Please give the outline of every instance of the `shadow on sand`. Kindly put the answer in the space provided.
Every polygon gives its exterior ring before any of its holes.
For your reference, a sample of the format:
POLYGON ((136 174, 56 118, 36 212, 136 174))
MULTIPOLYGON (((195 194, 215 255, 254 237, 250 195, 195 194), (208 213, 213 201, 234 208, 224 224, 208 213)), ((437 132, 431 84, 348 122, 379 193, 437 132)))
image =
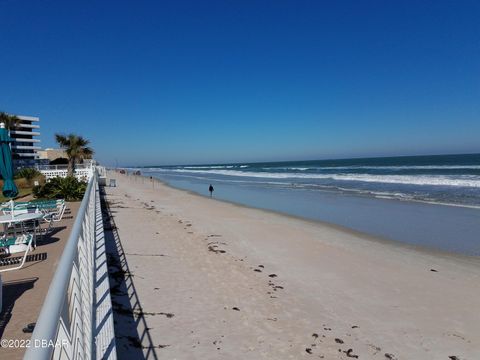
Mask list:
POLYGON ((103 186, 100 191, 101 195, 101 204, 104 224, 105 238, 111 295, 112 302, 115 333, 118 359, 158 359, 149 331, 136 291, 123 249, 109 205, 105 198, 105 191, 103 186))

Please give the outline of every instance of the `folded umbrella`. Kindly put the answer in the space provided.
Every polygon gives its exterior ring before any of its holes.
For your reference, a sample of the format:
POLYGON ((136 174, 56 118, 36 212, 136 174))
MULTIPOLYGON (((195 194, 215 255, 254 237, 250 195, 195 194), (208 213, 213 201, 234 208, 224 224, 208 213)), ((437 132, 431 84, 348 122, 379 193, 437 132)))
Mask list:
POLYGON ((16 197, 18 194, 18 190, 13 180, 13 168, 12 155, 10 147, 12 140, 9 136, 4 124, 0 122, 0 174, 4 181, 2 192, 5 197, 12 198, 16 197))

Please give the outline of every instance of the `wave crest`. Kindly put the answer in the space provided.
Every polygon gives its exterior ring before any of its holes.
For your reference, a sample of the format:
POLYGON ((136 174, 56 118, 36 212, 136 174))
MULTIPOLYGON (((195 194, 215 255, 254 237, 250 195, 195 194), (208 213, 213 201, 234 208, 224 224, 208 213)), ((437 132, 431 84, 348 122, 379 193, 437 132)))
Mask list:
POLYGON ((418 185, 443 186, 470 187, 480 188, 480 176, 472 175, 384 175, 362 174, 316 174, 294 173, 259 172, 230 170, 210 170, 178 169, 161 169, 161 171, 179 173, 207 174, 240 177, 262 178, 271 179, 327 179, 346 182, 350 181, 395 184, 418 185))

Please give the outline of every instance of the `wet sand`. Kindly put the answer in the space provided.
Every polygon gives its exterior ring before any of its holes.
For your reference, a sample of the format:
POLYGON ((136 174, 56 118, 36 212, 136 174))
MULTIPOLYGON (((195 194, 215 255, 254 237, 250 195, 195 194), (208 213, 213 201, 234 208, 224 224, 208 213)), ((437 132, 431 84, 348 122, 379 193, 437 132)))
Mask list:
MULTIPOLYGON (((480 259, 414 249, 336 227, 218 201, 171 188, 158 182, 111 173, 117 180, 118 188, 106 188, 107 196, 135 287, 152 341, 144 337, 141 344, 146 352, 153 350, 162 359, 287 359, 310 358, 339 359, 468 359, 480 359, 480 259)), ((129 358, 128 342, 118 348, 119 358, 129 358)))

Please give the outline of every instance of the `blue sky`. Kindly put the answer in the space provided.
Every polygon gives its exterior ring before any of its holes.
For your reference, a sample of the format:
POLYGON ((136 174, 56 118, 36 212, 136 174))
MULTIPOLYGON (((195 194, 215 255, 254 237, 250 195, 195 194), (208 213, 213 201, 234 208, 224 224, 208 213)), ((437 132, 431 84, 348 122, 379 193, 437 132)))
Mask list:
POLYGON ((107 164, 138 165, 314 159, 371 156, 480 152, 480 1, 263 1, 259 0, 185 1, 33 1, 0 0, 0 110, 41 117, 43 147, 52 147, 54 132, 77 133, 90 139, 100 161, 107 164))

